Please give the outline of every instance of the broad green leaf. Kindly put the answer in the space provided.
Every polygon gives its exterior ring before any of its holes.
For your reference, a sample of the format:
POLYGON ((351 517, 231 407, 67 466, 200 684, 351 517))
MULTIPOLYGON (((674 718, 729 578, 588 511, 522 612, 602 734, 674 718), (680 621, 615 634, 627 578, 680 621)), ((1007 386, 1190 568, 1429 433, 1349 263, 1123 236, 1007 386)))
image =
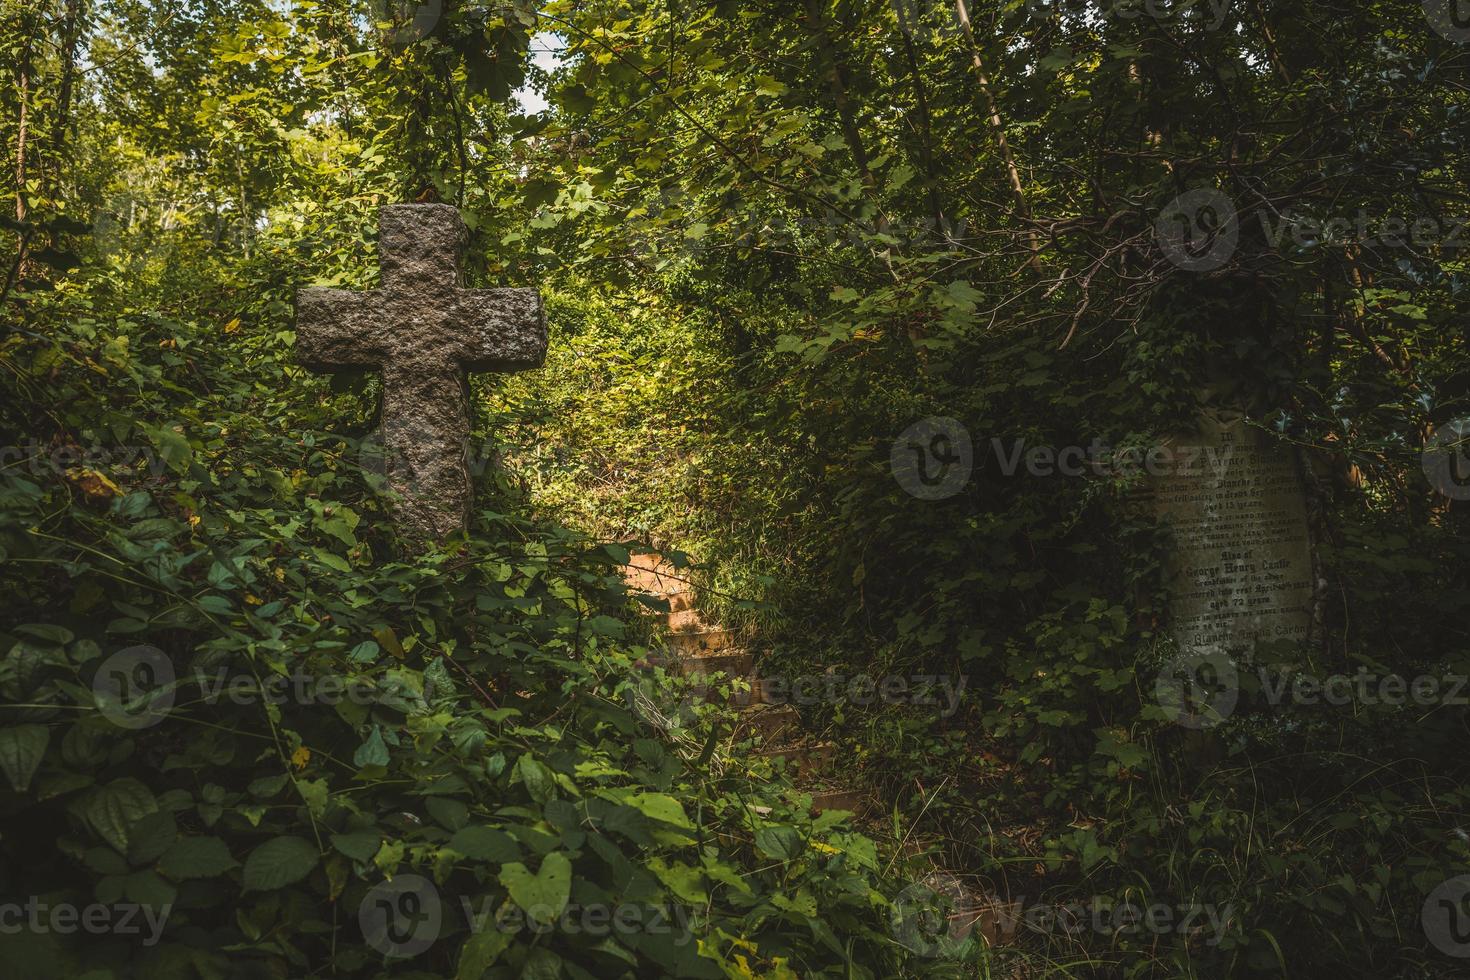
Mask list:
POLYGON ((535 921, 542 924, 550 924, 561 912, 569 899, 571 879, 571 863, 562 852, 553 852, 545 856, 538 871, 534 876, 519 862, 508 863, 499 871, 499 880, 507 889, 512 900, 535 921))
POLYGON ((784 826, 762 827, 754 833, 755 843, 759 851, 768 857, 783 860, 791 860, 799 856, 804 848, 804 842, 799 832, 793 828, 784 826))
POLYGON ((48 726, 28 724, 0 729, 0 768, 15 791, 23 792, 28 789, 32 778, 42 760, 49 741, 50 732, 48 726))
POLYGON ((481 980, 485 971, 495 964, 499 957, 511 944, 514 938, 511 932, 489 927, 471 936, 461 948, 459 963, 456 973, 456 980, 481 980))
POLYGON ((242 882, 245 891, 268 891, 290 885, 304 878, 317 864, 319 857, 316 847, 305 839, 293 836, 280 836, 262 844, 250 853, 244 864, 242 882))
POLYGON ((514 839, 504 832, 493 828, 478 826, 470 826, 457 831, 451 838, 446 846, 452 850, 469 858, 503 864, 516 861, 520 858, 520 850, 514 839))
POLYGON ((158 861, 158 870, 176 880, 213 877, 229 870, 237 865, 223 840, 213 837, 191 836, 178 839, 158 861))
POLYGON ((386 766, 390 760, 389 752, 379 728, 375 727, 369 736, 358 748, 354 754, 353 761, 359 768, 371 765, 378 766, 386 766))
POLYGON ((111 782, 87 797, 80 805, 81 815, 95 833, 121 853, 128 853, 131 828, 144 817, 157 811, 157 804, 151 791, 136 779, 125 777, 111 782))

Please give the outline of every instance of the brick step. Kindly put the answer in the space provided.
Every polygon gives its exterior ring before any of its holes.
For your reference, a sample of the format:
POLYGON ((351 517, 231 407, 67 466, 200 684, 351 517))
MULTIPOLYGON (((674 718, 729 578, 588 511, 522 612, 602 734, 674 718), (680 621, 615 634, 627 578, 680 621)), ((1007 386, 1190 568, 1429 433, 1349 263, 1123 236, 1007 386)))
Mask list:
POLYGON ((684 608, 671 611, 667 619, 669 630, 677 632, 701 630, 705 625, 698 611, 691 608, 684 608))
POLYGON ((700 631, 692 631, 667 634, 665 638, 667 644, 679 657, 693 656, 725 649, 739 645, 736 632, 728 629, 709 629, 700 631))
POLYGON ((754 672, 754 658, 752 653, 744 649, 726 648, 715 652, 678 656, 676 663, 676 669, 681 676, 690 677, 711 676, 717 672, 723 672, 729 678, 746 677, 754 672))
POLYGON ((747 709, 741 712, 739 724, 740 729, 757 733, 765 740, 773 740, 783 736, 795 735, 800 728, 800 714, 792 705, 759 705, 747 709))
POLYGON ((860 818, 872 803, 872 797, 863 790, 832 789, 812 792, 812 810, 819 813, 830 810, 841 810, 850 811, 860 818))
POLYGON ((757 750, 756 755, 770 759, 785 757, 789 769, 807 775, 816 774, 830 768, 835 759, 836 746, 830 742, 808 742, 757 750))

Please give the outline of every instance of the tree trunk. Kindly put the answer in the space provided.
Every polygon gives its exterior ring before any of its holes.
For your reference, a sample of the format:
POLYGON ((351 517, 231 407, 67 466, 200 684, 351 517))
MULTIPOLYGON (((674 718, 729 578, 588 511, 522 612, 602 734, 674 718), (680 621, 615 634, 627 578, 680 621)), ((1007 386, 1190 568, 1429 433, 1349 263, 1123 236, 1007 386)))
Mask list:
POLYGON ((50 155, 50 197, 59 197, 62 180, 62 171, 66 155, 63 151, 66 141, 66 131, 70 122, 70 110, 75 82, 76 48, 79 41, 82 13, 82 0, 66 0, 62 32, 61 58, 62 62, 56 109, 48 151, 50 155))
POLYGON ((849 88, 844 65, 828 32, 823 4, 825 0, 804 0, 808 29, 816 45, 821 65, 827 76, 831 95, 842 126, 844 137, 865 186, 870 190, 876 190, 876 181, 871 171, 868 153, 857 124, 856 114, 849 97, 849 88))
POLYGON ((905 57, 914 91, 919 124, 918 145, 920 160, 925 172, 929 207, 937 234, 946 234, 946 221, 939 195, 939 174, 932 150, 933 127, 928 95, 919 64, 912 34, 918 27, 907 23, 908 14, 901 3, 898 8, 905 57))
MULTIPOLYGON (((956 14, 967 42, 978 89, 983 99, 989 124, 993 131, 1006 171, 1009 184, 1016 203, 1018 214, 1024 219, 1029 220, 1031 215, 1026 199, 1018 168, 1007 139, 997 103, 993 95, 970 19, 966 0, 956 0, 956 14)), ((1028 229, 1027 235, 1032 253, 1032 264, 1034 269, 1037 263, 1036 256, 1040 246, 1034 229, 1028 229)))
POLYGON ((17 221, 25 223, 28 213, 25 192, 27 168, 28 109, 31 67, 31 46, 28 40, 23 50, 17 69, 17 86, 19 103, 14 171, 16 187, 16 199, 15 212, 17 221))

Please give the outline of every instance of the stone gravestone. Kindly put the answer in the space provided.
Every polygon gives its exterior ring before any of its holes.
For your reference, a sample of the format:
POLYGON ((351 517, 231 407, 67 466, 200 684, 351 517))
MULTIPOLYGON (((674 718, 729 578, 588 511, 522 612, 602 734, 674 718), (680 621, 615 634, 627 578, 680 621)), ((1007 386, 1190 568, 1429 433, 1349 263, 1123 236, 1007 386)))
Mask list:
POLYGON ((297 357, 304 366, 321 372, 381 371, 383 388, 380 420, 387 484, 395 497, 396 519, 408 538, 439 539, 466 527, 472 491, 467 456, 471 415, 467 372, 518 371, 542 365, 549 339, 540 293, 534 289, 464 289, 461 262, 467 235, 456 208, 442 204, 387 206, 379 211, 381 288, 364 292, 312 287, 298 291, 296 307, 297 357))
POLYGON ((1151 481, 1154 510, 1172 529, 1175 547, 1164 562, 1171 593, 1170 610, 1173 632, 1182 654, 1250 655, 1258 642, 1308 641, 1313 621, 1315 578, 1306 493, 1294 451, 1228 410, 1214 408, 1203 411, 1197 431, 1174 442, 1170 470, 1151 481))

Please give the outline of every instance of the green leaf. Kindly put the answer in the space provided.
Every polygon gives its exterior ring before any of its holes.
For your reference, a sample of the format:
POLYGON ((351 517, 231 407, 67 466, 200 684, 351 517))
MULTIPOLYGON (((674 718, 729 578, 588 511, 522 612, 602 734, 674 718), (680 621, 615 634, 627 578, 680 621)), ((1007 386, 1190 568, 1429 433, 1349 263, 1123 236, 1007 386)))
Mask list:
POLYGON ((446 847, 469 858, 503 864, 516 861, 520 858, 520 850, 514 839, 508 834, 497 829, 481 826, 468 826, 453 834, 446 847))
POLYGON ((377 766, 386 766, 390 760, 388 749, 383 739, 380 728, 374 727, 372 733, 358 748, 354 754, 353 761, 360 768, 372 765, 377 766))
POLYGON ((624 802, 635 807, 648 817, 688 830, 693 830, 694 826, 678 800, 665 794, 650 792, 642 792, 629 795, 624 802))
POLYGON ((784 826, 763 827, 755 832, 755 843, 759 851, 767 857, 783 860, 791 860, 799 856, 804 848, 804 842, 798 831, 791 827, 784 826))
POLYGON ((522 755, 518 760, 514 770, 516 778, 523 782, 531 796, 537 802, 543 804, 556 795, 554 777, 546 766, 527 753, 522 755))
POLYGON ((695 905, 706 904, 709 900, 703 875, 700 870, 679 862, 669 865, 660 858, 654 857, 648 863, 649 870, 681 900, 695 905))
POLYGON ((134 865, 144 865, 156 861, 174 842, 179 834, 172 813, 161 810, 143 818, 132 828, 127 856, 130 863, 134 865))
POLYGON ((505 864, 498 877, 502 885, 506 887, 512 900, 535 921, 542 924, 550 924, 564 909, 569 898, 571 879, 571 862, 562 852, 553 852, 545 857, 537 874, 532 875, 523 864, 516 862, 505 864))
POLYGON ((245 891, 267 891, 283 887, 301 880, 316 866, 319 856, 316 847, 304 839, 293 836, 280 836, 260 845, 247 857, 243 871, 242 885, 245 891))
POLYGON ((339 852, 348 857, 361 862, 370 861, 377 852, 382 841, 382 836, 379 832, 366 830, 342 834, 333 834, 330 838, 333 847, 339 852))
POLYGON ((192 455, 192 449, 185 436, 167 427, 140 426, 145 434, 154 444, 163 460, 174 473, 182 475, 187 472, 192 455))
POLYGON ((124 884, 125 895, 131 901, 142 905, 160 909, 172 905, 177 896, 177 889, 152 870, 144 870, 128 875, 124 884))
POLYGON ((20 793, 26 791, 34 774, 42 761, 49 739, 49 726, 31 724, 0 729, 0 766, 13 789, 20 793))
POLYGON ((493 966, 501 954, 509 947, 513 940, 512 933, 499 929, 490 929, 475 934, 462 945, 456 980, 480 980, 486 970, 493 966))
POLYGON ((125 777, 111 782, 86 798, 80 806, 81 815, 94 832, 121 853, 128 853, 131 828, 144 817, 158 810, 152 792, 138 780, 125 777))
POLYGON ((213 837, 191 836, 179 838, 163 855, 158 864, 158 869, 164 874, 176 880, 213 877, 223 873, 237 865, 224 841, 213 837))

